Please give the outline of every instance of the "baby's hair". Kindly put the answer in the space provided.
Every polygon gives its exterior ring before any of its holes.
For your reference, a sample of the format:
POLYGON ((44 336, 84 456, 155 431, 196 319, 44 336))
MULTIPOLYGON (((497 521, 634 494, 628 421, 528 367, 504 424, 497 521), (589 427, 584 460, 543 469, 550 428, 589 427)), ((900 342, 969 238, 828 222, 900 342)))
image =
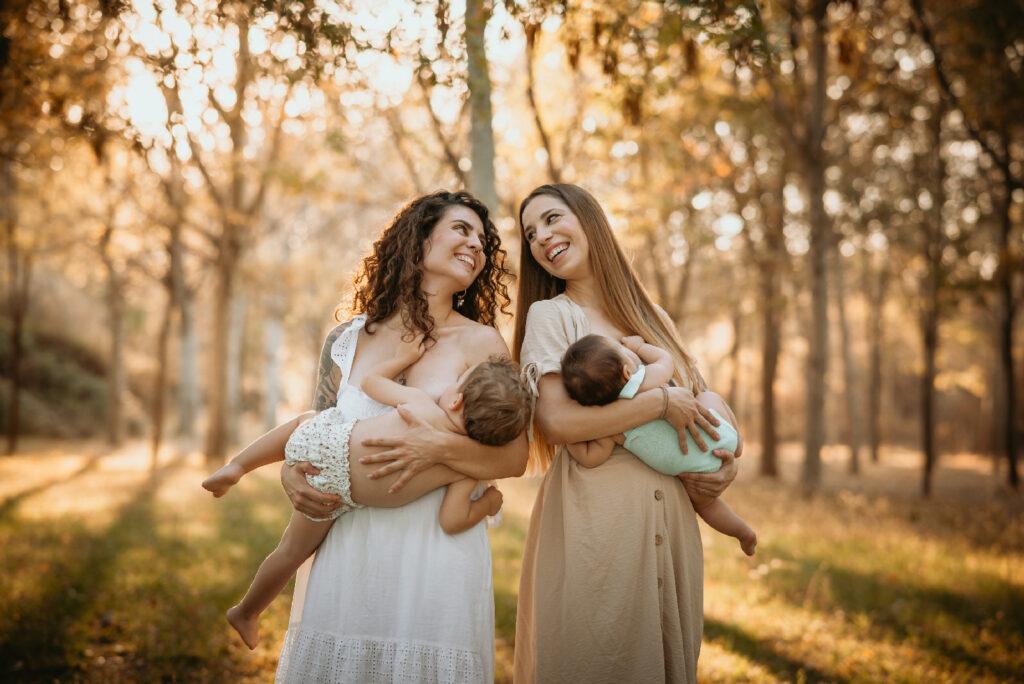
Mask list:
POLYGON ((611 341, 603 336, 591 334, 581 338, 567 349, 561 361, 561 373, 564 385, 570 397, 583 406, 600 406, 609 404, 617 399, 626 382, 623 376, 623 360, 611 341))
POLYGON ((494 355, 484 362, 479 363, 470 373, 460 388, 463 398, 463 420, 467 436, 485 445, 500 446, 509 443, 525 430, 530 420, 531 396, 528 386, 522 379, 519 366, 508 357, 494 355))

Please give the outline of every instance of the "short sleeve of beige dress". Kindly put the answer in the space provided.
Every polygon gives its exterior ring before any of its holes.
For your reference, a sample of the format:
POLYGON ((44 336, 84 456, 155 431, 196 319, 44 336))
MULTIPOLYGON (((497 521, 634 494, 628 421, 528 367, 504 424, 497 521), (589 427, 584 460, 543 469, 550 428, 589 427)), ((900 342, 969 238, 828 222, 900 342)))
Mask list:
MULTIPOLYGON (((639 682, 694 682, 703 626, 702 548, 694 509, 679 479, 656 472, 619 446, 608 461, 595 469, 583 468, 561 446, 539 489, 526 539, 518 603, 515 645, 515 680, 518 684, 568 682, 608 683, 639 682)), ((589 323, 581 309, 565 295, 531 305, 521 352, 522 365, 535 364, 539 375, 559 372, 561 356, 569 345, 589 332, 589 323)))

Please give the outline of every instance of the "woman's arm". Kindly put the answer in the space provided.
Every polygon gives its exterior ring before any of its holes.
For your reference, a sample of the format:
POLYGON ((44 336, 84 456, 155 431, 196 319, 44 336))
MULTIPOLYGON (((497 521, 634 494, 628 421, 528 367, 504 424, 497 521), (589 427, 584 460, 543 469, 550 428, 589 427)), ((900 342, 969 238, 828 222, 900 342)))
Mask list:
MULTIPOLYGON (((306 476, 319 474, 319 470, 307 461, 292 466, 286 463, 282 466, 281 473, 282 486, 296 510, 311 517, 323 517, 341 504, 340 496, 319 492, 306 481, 306 476)), ((350 323, 345 323, 334 328, 327 336, 321 351, 312 408, 318 412, 335 405, 337 401, 337 392, 340 385, 341 371, 331 357, 331 350, 335 341, 350 323)))
POLYGON ((684 389, 675 387, 654 389, 637 394, 633 399, 616 401, 608 405, 585 407, 572 400, 565 389, 559 374, 550 373, 541 378, 539 385, 540 390, 536 412, 538 423, 548 441, 554 444, 564 444, 585 441, 617 434, 659 418, 664 410, 665 417, 680 433, 680 445, 685 454, 687 449, 685 435, 688 431, 702 451, 707 448, 701 430, 714 439, 719 438, 712 426, 719 423, 709 410, 698 403, 692 393, 684 389))
POLYGON ((525 434, 521 434, 511 442, 501 447, 484 445, 466 436, 436 428, 423 417, 412 412, 410 405, 402 405, 397 410, 410 427, 403 437, 381 437, 362 440, 365 446, 386 447, 387 451, 361 458, 360 463, 387 463, 370 475, 371 480, 383 477, 398 471, 404 471, 389 491, 397 492, 418 472, 433 465, 443 464, 469 477, 479 480, 487 480, 521 476, 525 472, 528 456, 528 444, 525 434))

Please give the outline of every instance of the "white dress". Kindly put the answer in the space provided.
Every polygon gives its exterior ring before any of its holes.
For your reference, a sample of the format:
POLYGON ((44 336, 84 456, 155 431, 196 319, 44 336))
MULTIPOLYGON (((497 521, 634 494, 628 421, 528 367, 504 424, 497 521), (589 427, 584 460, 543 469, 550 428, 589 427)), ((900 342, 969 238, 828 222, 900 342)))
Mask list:
MULTIPOLYGON (((445 492, 441 488, 401 508, 361 508, 340 516, 311 561, 306 561, 297 576, 290 621, 275 680, 280 683, 335 682, 493 682, 494 611, 490 547, 485 522, 455 537, 443 533, 438 522, 438 511, 445 492)), ((364 419, 392 410, 368 397, 348 380, 359 332, 366 318, 360 314, 332 345, 332 357, 342 371, 337 403, 351 420, 364 419)))

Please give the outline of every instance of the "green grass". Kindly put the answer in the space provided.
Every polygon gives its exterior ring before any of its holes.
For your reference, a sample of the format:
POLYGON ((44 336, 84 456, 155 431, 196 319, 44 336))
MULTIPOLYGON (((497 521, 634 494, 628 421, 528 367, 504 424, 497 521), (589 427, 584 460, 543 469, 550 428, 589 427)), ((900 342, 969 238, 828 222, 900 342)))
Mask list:
MULTIPOLYGON (((700 681, 972 681, 1012 681, 1024 672, 1024 530, 1021 497, 996 492, 984 471, 947 469, 935 501, 924 502, 898 484, 906 473, 897 465, 871 471, 854 484, 837 477, 821 496, 806 502, 788 485, 762 481, 745 472, 726 497, 759 531, 761 542, 755 559, 744 558, 735 542, 703 528, 705 555, 705 636, 700 663, 700 681)), ((203 469, 197 456, 166 460, 155 474, 145 470, 146 455, 128 450, 95 458, 95 445, 50 446, 0 461, 0 681, 271 681, 288 614, 290 590, 272 606, 263 622, 263 641, 255 653, 245 650, 223 620, 223 611, 241 595, 259 561, 273 548, 290 512, 273 473, 258 474, 222 500, 214 501, 197 488, 203 469)), ((516 598, 531 487, 520 487, 513 502, 507 493, 504 525, 491 530, 495 590, 497 671, 501 682, 510 678, 514 642, 516 598)))

